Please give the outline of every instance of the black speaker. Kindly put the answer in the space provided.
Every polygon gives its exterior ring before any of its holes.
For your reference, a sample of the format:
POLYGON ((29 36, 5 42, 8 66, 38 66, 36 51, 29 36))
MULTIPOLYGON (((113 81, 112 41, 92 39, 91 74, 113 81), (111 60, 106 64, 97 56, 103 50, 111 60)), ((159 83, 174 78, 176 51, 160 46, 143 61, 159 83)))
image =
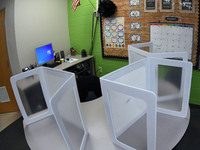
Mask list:
POLYGON ((62 59, 63 57, 65 60, 65 56, 64 51, 60 51, 60 55, 62 59))
POLYGON ((86 57, 87 55, 87 54, 85 49, 84 48, 81 52, 82 57, 86 57))

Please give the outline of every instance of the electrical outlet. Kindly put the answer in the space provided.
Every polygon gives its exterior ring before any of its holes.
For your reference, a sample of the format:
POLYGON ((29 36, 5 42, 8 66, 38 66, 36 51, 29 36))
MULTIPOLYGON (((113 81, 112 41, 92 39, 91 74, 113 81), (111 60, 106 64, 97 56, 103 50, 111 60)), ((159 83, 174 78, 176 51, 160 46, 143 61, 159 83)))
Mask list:
POLYGON ((102 67, 99 67, 99 72, 102 73, 102 67))

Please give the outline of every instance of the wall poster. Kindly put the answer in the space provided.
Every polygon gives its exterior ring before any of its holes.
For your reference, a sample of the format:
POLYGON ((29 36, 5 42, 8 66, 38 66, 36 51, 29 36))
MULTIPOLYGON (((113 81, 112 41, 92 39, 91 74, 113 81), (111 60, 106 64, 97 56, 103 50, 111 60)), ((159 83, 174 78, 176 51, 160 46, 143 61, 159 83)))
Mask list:
POLYGON ((132 7, 136 6, 140 6, 140 0, 129 0, 129 6, 134 6, 132 7))
POLYGON ((180 5, 179 3, 180 11, 180 12, 185 13, 194 13, 195 11, 195 1, 193 0, 180 0, 180 5))
POLYGON ((144 12, 157 12, 157 0, 144 0, 144 12))
POLYGON ((133 42, 141 42, 142 40, 141 34, 131 34, 130 37, 130 41, 133 42))
POLYGON ((160 11, 163 12, 174 12, 174 0, 160 0, 160 11))
POLYGON ((108 48, 125 48, 125 42, 124 38, 125 40, 124 27, 124 17, 119 17, 115 18, 106 18, 104 19, 105 39, 105 47, 108 48))
POLYGON ((130 13, 130 17, 133 18, 140 18, 141 16, 141 11, 139 10, 131 10, 130 13))
POLYGON ((141 22, 131 22, 130 25, 130 30, 141 30, 141 22))

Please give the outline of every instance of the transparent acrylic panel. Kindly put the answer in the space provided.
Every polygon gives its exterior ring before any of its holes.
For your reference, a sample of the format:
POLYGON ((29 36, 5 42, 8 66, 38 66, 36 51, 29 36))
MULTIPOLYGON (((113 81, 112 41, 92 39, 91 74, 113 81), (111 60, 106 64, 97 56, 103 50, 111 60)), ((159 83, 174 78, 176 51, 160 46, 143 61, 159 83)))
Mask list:
POLYGON ((143 143, 147 143, 147 128, 146 123, 142 124, 138 124, 138 122, 146 120, 146 103, 141 99, 140 99, 127 95, 114 91, 110 90, 109 93, 109 98, 111 106, 111 109, 114 127, 115 132, 118 140, 130 146, 135 148, 138 147, 138 149, 146 149, 146 145, 143 143), (142 130, 137 130, 140 129, 142 130))
POLYGON ((27 114, 27 116, 29 116, 39 112, 47 109, 47 107, 43 93, 41 86, 40 80, 39 79, 39 75, 37 74, 30 76, 23 79, 17 81, 17 86, 22 103, 27 114))
POLYGON ((68 135, 72 144, 75 147, 73 148, 79 150, 83 139, 84 134, 84 130, 79 113, 78 108, 76 104, 76 102, 74 90, 75 89, 71 88, 62 96, 57 105, 57 106, 59 113, 60 117, 61 117, 68 135))
POLYGON ((112 117, 113 119, 114 127, 117 137, 123 133, 126 130, 146 112, 146 104, 143 100, 127 95, 114 91, 110 90, 109 93, 109 98, 111 107, 112 117))
POLYGON ((145 66, 138 68, 131 71, 118 78, 115 80, 116 82, 132 86, 144 89, 146 89, 146 70, 145 66))
POLYGON ((181 90, 182 72, 182 68, 180 67, 167 66, 163 65, 159 65, 158 68, 158 107, 169 109, 177 111, 181 111, 183 95, 181 95, 181 90))
POLYGON ((43 72, 44 72, 43 76, 44 74, 44 78, 46 81, 46 87, 48 90, 47 89, 50 98, 51 97, 52 97, 59 88, 60 86, 61 88, 61 84, 62 86, 64 82, 72 76, 72 74, 70 73, 65 72, 63 75, 63 72, 59 71, 57 71, 49 69, 44 69, 43 72))
POLYGON ((147 56, 145 55, 143 55, 134 51, 131 51, 130 49, 129 56, 129 63, 132 63, 138 61, 142 59, 147 58, 147 56))
POLYGON ((119 141, 125 144, 138 150, 147 150, 147 125, 146 114, 144 115, 138 120, 128 128, 118 137, 117 138, 119 141))
POLYGON ((182 70, 182 69, 183 68, 170 66, 158 65, 158 96, 163 96, 167 95, 176 94, 180 92, 181 86, 182 70))

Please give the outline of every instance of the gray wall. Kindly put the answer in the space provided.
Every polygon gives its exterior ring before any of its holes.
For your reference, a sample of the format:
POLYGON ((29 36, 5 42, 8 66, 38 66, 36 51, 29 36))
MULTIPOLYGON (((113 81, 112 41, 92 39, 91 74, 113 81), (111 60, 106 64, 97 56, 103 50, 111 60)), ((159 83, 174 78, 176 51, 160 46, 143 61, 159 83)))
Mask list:
POLYGON ((13 0, 1 0, 0 3, 0 10, 3 9, 5 9, 5 27, 6 41, 8 56, 9 61, 12 74, 14 75, 21 72, 20 65, 18 57, 18 54, 16 46, 15 32, 14 21, 14 7, 15 1, 13 0))
POLYGON ((70 47, 69 35, 68 26, 68 0, 0 0, 0 10, 5 8, 5 24, 7 47, 11 69, 13 74, 17 74, 17 73, 21 72, 21 69, 32 64, 36 62, 35 52, 34 49, 43 45, 50 43, 52 43, 53 47, 56 52, 64 50, 66 54, 70 47))
POLYGON ((35 48, 45 45, 52 42, 53 49, 57 52, 63 50, 64 50, 66 54, 70 47, 68 28, 68 0, 15 0, 15 23, 16 43, 19 59, 21 69, 22 68, 36 62, 35 48))

